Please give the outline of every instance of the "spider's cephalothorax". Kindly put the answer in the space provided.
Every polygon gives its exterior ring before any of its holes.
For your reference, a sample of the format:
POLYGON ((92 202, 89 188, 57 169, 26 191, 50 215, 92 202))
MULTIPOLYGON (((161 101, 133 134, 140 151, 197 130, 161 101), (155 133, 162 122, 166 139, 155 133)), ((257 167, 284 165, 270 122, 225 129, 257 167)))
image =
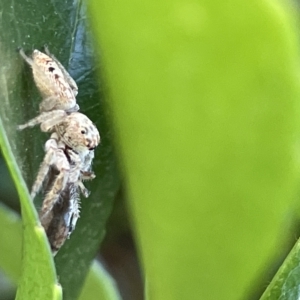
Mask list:
POLYGON ((49 140, 45 143, 45 156, 40 168, 31 192, 31 197, 34 198, 36 194, 40 189, 45 179, 49 174, 50 167, 57 169, 58 173, 52 185, 45 195, 41 210, 41 215, 46 218, 48 213, 51 211, 54 205, 58 200, 60 195, 68 184, 74 184, 82 193, 86 197, 90 194, 81 181, 95 178, 94 174, 91 170, 91 165, 94 154, 94 148, 100 143, 100 136, 98 131, 94 124, 83 114, 77 112, 69 114, 61 123, 57 125, 49 140))
MULTIPOLYGON (((97 129, 90 119, 85 115, 78 112, 74 112, 65 117, 63 121, 55 126, 55 130, 57 133, 66 144, 77 153, 86 153, 86 152, 94 149, 100 142, 100 137, 99 133, 97 129)), ((45 130, 49 131, 49 128, 44 127, 45 130)))

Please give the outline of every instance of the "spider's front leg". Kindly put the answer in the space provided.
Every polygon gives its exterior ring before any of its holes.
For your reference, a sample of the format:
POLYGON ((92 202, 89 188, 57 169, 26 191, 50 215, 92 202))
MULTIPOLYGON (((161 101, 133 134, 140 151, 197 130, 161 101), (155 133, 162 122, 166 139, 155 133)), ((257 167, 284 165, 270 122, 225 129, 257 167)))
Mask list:
POLYGON ((41 130, 44 132, 48 132, 50 128, 51 128, 64 120, 67 115, 67 113, 63 110, 52 110, 54 111, 44 112, 42 113, 38 116, 30 120, 26 123, 22 125, 18 125, 17 128, 18 130, 22 130, 28 127, 32 127, 38 124, 41 124, 41 130))
POLYGON ((18 50, 23 59, 32 67, 33 63, 33 61, 31 57, 29 57, 25 54, 23 49, 22 48, 18 48, 18 50))
POLYGON ((70 149, 68 150, 67 151, 69 156, 72 164, 70 178, 70 182, 74 182, 79 188, 81 192, 84 196, 86 198, 88 198, 90 191, 83 185, 81 171, 82 173, 83 163, 81 157, 72 150, 70 149))
POLYGON ((56 166, 57 170, 58 168, 59 173, 56 177, 50 189, 46 195, 44 200, 42 206, 40 213, 40 217, 41 219, 45 218, 52 209, 55 204, 58 200, 62 192, 66 187, 67 183, 69 182, 70 176, 70 165, 66 156, 63 150, 63 149, 58 148, 55 152, 56 161, 52 164, 56 166))
POLYGON ((41 164, 35 181, 32 187, 31 191, 31 195, 32 201, 41 188, 44 181, 50 169, 50 166, 54 164, 56 159, 56 152, 58 148, 57 139, 58 139, 57 134, 52 134, 49 140, 46 141, 45 146, 45 151, 46 153, 42 163, 41 164))
POLYGON ((94 180, 92 179, 96 178, 96 176, 94 172, 92 171, 81 171, 81 179, 84 180, 94 180))
POLYGON ((81 170, 80 173, 80 177, 78 181, 78 185, 82 194, 83 194, 85 198, 88 198, 89 194, 90 196, 90 191, 87 190, 83 184, 82 180, 91 180, 95 178, 97 176, 91 171, 87 171, 81 170))
POLYGON ((72 106, 68 104, 64 105, 61 104, 60 106, 59 102, 60 100, 58 96, 51 96, 42 100, 42 101, 39 106, 40 113, 41 112, 45 112, 62 109, 63 110, 67 113, 77 112, 80 108, 78 104, 74 103, 74 105, 72 106), (59 106, 59 109, 55 107, 59 106))

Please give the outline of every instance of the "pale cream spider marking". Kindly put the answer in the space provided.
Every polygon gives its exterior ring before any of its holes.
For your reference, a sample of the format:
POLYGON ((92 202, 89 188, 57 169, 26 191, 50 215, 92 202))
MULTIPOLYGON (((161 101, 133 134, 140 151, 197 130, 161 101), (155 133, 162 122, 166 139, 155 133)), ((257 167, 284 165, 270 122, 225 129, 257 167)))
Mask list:
MULTIPOLYGON (((31 58, 25 55, 23 49, 19 49, 20 54, 31 67, 33 72, 34 81, 41 94, 43 99, 40 105, 40 114, 38 117, 42 116, 44 119, 48 118, 56 121, 57 122, 61 121, 67 113, 78 111, 79 107, 75 98, 78 92, 77 84, 57 59, 49 52, 48 48, 45 48, 48 55, 43 53, 38 50, 34 50, 31 58)), ((31 127, 37 124, 34 118, 23 125, 19 125, 17 129, 21 130, 27 127, 31 127)))
MULTIPOLYGON (((51 188, 47 193, 43 202, 40 215, 45 218, 50 211, 58 200, 60 195, 68 184, 74 184, 78 187, 85 197, 88 197, 89 193, 87 189, 83 186, 82 180, 94 179, 95 175, 90 170, 92 161, 94 154, 93 150, 100 143, 100 136, 98 131, 94 124, 83 114, 76 112, 69 115, 60 123, 53 127, 47 129, 53 132, 50 138, 45 145, 45 151, 46 153, 31 191, 32 200, 43 185, 44 179, 48 176, 51 166, 60 172, 54 180, 51 188)), ((47 128, 48 121, 45 121, 45 128, 47 128)))

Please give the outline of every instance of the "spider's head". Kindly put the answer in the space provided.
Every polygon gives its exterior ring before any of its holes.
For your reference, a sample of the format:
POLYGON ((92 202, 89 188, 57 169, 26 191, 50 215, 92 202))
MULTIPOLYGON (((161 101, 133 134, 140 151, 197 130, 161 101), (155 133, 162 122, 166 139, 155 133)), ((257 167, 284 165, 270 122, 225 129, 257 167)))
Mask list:
POLYGON ((97 147, 100 142, 100 136, 98 130, 88 117, 83 114, 78 112, 74 112, 67 116, 67 117, 63 123, 64 127, 65 127, 63 137, 64 142, 71 148, 78 153, 82 154, 86 154, 88 151, 92 150, 97 147))

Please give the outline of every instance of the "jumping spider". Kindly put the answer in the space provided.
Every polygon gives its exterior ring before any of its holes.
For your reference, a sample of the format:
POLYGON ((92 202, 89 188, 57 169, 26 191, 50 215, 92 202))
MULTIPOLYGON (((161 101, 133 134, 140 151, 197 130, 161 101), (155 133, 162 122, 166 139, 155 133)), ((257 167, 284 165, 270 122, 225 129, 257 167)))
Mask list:
MULTIPOLYGON (((19 130, 39 124, 41 124, 41 130, 45 132, 56 132, 59 137, 63 139, 65 144, 72 149, 78 147, 76 143, 78 138, 75 134, 76 130, 69 135, 65 131, 66 128, 72 128, 72 126, 68 127, 67 122, 76 122, 80 118, 81 122, 88 127, 93 128, 94 126, 88 118, 81 114, 75 114, 71 112, 80 108, 76 103, 75 97, 78 91, 76 83, 56 58, 49 52, 48 48, 45 48, 47 55, 37 50, 33 50, 32 58, 27 57, 24 53, 22 49, 19 50, 22 57, 31 65, 35 82, 43 97, 43 100, 40 105, 40 114, 25 124, 17 126, 19 130), (68 118, 71 114, 73 116, 68 118)), ((85 166, 91 166, 94 155, 93 151, 89 151, 84 157, 82 163, 83 164, 80 178, 84 179, 85 173, 89 174, 88 178, 92 179, 94 175, 92 176, 85 166)), ((32 189, 32 197, 34 197, 40 187, 35 183, 32 189)), ((79 185, 83 194, 87 197, 89 193, 80 182, 79 185)), ((86 136, 86 143, 92 141, 90 137, 86 136)), ((83 128, 79 134, 84 134, 86 130, 83 128)), ((86 144, 88 148, 92 146, 86 144)), ((98 135, 99 136, 97 129, 96 130, 98 135)))
POLYGON ((20 54, 32 68, 34 79, 43 99, 40 105, 40 114, 26 123, 18 126, 19 130, 39 124, 43 132, 52 132, 51 138, 45 143, 45 156, 31 191, 32 200, 42 187, 44 181, 48 181, 44 186, 45 195, 39 215, 40 221, 46 232, 52 251, 56 253, 75 228, 76 222, 79 217, 79 190, 86 198, 90 194, 81 181, 96 178, 91 170, 91 166, 94 155, 94 149, 100 142, 99 132, 92 122, 84 115, 78 112, 79 107, 76 103, 76 96, 78 92, 78 88, 74 80, 56 58, 45 47, 45 54, 37 50, 33 51, 32 58, 26 56, 22 49, 19 50, 20 54))

